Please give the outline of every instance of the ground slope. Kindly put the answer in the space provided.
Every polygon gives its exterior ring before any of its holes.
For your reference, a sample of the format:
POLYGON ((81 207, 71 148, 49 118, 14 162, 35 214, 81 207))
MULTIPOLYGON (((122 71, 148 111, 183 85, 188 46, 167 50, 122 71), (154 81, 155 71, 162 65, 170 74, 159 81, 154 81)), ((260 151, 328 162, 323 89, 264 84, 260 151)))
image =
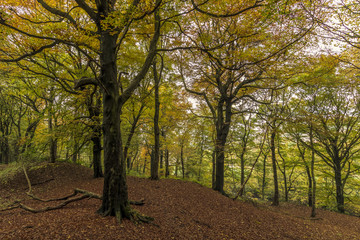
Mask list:
MULTIPOLYGON (((140 212, 155 218, 154 224, 146 224, 136 225, 129 221, 125 221, 120 225, 116 223, 114 218, 108 217, 102 217, 95 212, 100 205, 100 201, 96 199, 87 199, 72 203, 62 209, 58 210, 35 214, 19 209, 4 212, 0 212, 0 239, 258 239, 356 239, 360 239, 360 218, 319 210, 317 220, 310 220, 308 216, 310 211, 308 207, 285 204, 279 207, 259 206, 232 200, 198 184, 174 179, 163 179, 159 181, 153 181, 143 178, 128 177, 129 197, 133 200, 145 199, 145 206, 133 206, 140 212)), ((64 163, 43 165, 29 171, 30 180, 34 183, 33 192, 43 198, 55 198, 70 194, 75 187, 101 194, 103 179, 92 179, 92 171, 81 166, 64 163)), ((54 205, 55 203, 42 204, 28 198, 25 193, 27 186, 24 175, 20 173, 5 185, 0 184, 0 204, 18 199, 32 207, 41 207, 54 205)))

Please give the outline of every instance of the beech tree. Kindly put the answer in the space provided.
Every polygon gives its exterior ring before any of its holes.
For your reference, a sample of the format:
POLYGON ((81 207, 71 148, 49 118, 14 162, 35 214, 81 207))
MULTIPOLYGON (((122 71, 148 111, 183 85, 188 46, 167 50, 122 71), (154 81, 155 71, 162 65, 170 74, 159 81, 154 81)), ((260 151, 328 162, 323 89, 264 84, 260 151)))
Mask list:
POLYGON ((253 3, 244 3, 240 6, 234 3, 240 10, 234 13, 214 11, 209 4, 194 7, 199 13, 194 14, 192 23, 196 25, 195 31, 189 32, 190 41, 198 51, 192 50, 190 55, 182 56, 181 63, 190 62, 187 67, 183 66, 179 70, 187 90, 206 103, 210 110, 216 131, 215 148, 216 168, 214 189, 224 194, 224 182, 225 148, 231 124, 233 112, 232 108, 241 100, 254 101, 252 93, 271 77, 264 74, 277 62, 284 52, 300 42, 313 28, 313 22, 306 18, 307 13, 297 1, 291 2, 286 1, 268 2, 257 1, 253 3), (290 19, 287 12, 291 10, 297 17, 297 21, 293 22, 294 18, 290 19), (273 8, 282 9, 281 11, 272 13, 268 12, 273 8), (298 25, 295 31, 292 24, 298 25), (189 76, 198 76, 196 79, 189 76))
POLYGON ((22 39, 29 39, 29 47, 24 49, 9 48, 6 55, 2 54, 1 62, 17 62, 60 44, 74 47, 84 54, 90 57, 87 51, 98 53, 98 60, 94 59, 99 67, 99 74, 94 78, 82 78, 77 84, 78 88, 92 83, 101 87, 103 98, 103 123, 104 145, 104 163, 105 167, 102 205, 98 211, 102 215, 113 215, 120 222, 122 218, 142 218, 131 210, 128 199, 124 156, 120 127, 120 116, 123 105, 130 97, 140 82, 145 76, 150 67, 155 54, 156 46, 160 33, 160 18, 159 11, 161 0, 144 4, 140 1, 124 2, 113 0, 107 0, 88 2, 83 0, 65 1, 57 2, 56 7, 43 0, 37 0, 37 4, 15 3, 9 0, 1 4, 0 24, 4 27, 10 29, 18 34, 22 39), (120 95, 120 88, 118 80, 117 59, 117 53, 122 44, 132 24, 137 20, 146 17, 150 14, 154 14, 154 33, 150 43, 148 52, 138 73, 130 82, 126 89, 120 95), (48 21, 39 22, 39 17, 50 15, 48 21), (68 25, 67 29, 62 27, 68 25), (36 21, 40 23, 35 25, 36 21), (42 26, 41 30, 38 26, 42 26))

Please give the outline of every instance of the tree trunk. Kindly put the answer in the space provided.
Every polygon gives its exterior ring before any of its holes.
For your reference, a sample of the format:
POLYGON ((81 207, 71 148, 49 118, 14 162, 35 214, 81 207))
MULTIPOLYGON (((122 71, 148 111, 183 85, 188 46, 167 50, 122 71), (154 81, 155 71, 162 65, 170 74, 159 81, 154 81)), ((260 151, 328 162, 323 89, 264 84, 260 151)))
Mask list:
POLYGON ((221 100, 220 99, 217 110, 216 129, 215 154, 216 152, 216 164, 215 185, 214 190, 218 191, 223 194, 225 194, 224 189, 223 191, 224 185, 224 176, 225 154, 225 147, 227 139, 228 134, 230 129, 230 125, 232 113, 232 103, 231 99, 221 100), (225 103, 225 118, 224 115, 224 105, 225 103))
MULTIPOLYGON (((340 164, 335 164, 334 172, 335 176, 336 192, 336 194, 337 208, 340 213, 344 213, 345 212, 344 203, 344 199, 343 186, 342 182, 341 169, 340 164)), ((340 162, 339 160, 338 162, 340 162)))
POLYGON ((72 162, 75 163, 77 162, 78 151, 79 149, 79 145, 77 140, 75 140, 74 147, 73 147, 72 162))
POLYGON ((145 157, 144 162, 144 164, 142 173, 145 174, 146 170, 147 159, 145 157))
POLYGON ((155 103, 154 124, 154 135, 155 139, 154 150, 154 156, 151 160, 151 175, 150 179, 154 180, 158 180, 159 178, 159 173, 158 169, 159 169, 160 148, 160 139, 159 118, 159 110, 160 106, 159 95, 159 88, 160 78, 158 77, 156 65, 156 61, 154 59, 153 66, 153 70, 155 85, 154 83, 155 93, 155 103))
POLYGON ((50 135, 50 161, 51 163, 55 163, 56 159, 57 151, 57 141, 53 135, 53 120, 51 110, 49 112, 49 118, 48 123, 50 135))
POLYGON ((313 181, 311 176, 311 172, 309 166, 307 165, 305 165, 306 173, 307 173, 308 183, 308 206, 311 207, 312 207, 313 203, 312 191, 313 191, 312 181, 313 181))
POLYGON ((123 154, 120 126, 120 118, 122 103, 120 102, 119 89, 117 78, 116 54, 117 40, 118 35, 113 33, 110 31, 105 31, 101 33, 100 44, 101 48, 100 58, 101 70, 100 77, 103 87, 103 124, 104 158, 104 180, 102 204, 98 212, 103 215, 107 215, 116 216, 117 221, 120 222, 122 218, 131 218, 131 210, 128 199, 128 194, 126 181, 125 160, 123 154))
POLYGON ((169 151, 166 147, 165 152, 165 177, 168 177, 170 175, 169 170, 169 151))
POLYGON ((162 149, 160 152, 160 169, 163 169, 163 162, 164 156, 164 152, 162 149))
POLYGON ((185 173, 184 158, 184 144, 182 141, 181 145, 181 149, 180 158, 181 162, 182 176, 183 180, 185 177, 185 173))
POLYGON ((279 195, 278 182, 277 171, 276 156, 275 145, 276 129, 273 129, 271 135, 271 139, 270 144, 272 159, 273 174, 274 188, 274 193, 272 205, 277 206, 279 205, 279 195))
POLYGON ((212 189, 216 190, 215 189, 215 185, 216 173, 216 155, 215 150, 214 148, 212 155, 212 189))
POLYGON ((241 177, 240 175, 241 186, 243 186, 240 192, 239 196, 243 196, 244 194, 245 185, 244 187, 245 177, 245 158, 244 160, 245 148, 247 147, 243 147, 242 152, 240 156, 241 177))
POLYGON ((262 184, 262 198, 264 201, 265 197, 265 193, 266 179, 266 163, 267 155, 264 155, 263 166, 262 184))
POLYGON ((9 152, 9 147, 8 140, 7 136, 3 136, 3 137, 1 145, 2 160, 4 164, 8 164, 9 162, 10 153, 9 152))
MULTIPOLYGON (((93 177, 96 178, 103 177, 103 175, 101 163, 101 149, 102 151, 101 142, 101 137, 97 135, 91 139, 93 143, 92 153, 93 157, 93 177)), ((100 132, 100 129, 99 130, 100 132)))
POLYGON ((311 217, 316 217, 316 180, 314 171, 315 157, 315 153, 312 149, 312 153, 311 170, 312 184, 311 201, 311 205, 312 209, 311 213, 311 217))
POLYGON ((199 164, 198 177, 198 181, 201 181, 202 165, 203 159, 204 150, 203 146, 203 142, 201 143, 200 154, 199 164))

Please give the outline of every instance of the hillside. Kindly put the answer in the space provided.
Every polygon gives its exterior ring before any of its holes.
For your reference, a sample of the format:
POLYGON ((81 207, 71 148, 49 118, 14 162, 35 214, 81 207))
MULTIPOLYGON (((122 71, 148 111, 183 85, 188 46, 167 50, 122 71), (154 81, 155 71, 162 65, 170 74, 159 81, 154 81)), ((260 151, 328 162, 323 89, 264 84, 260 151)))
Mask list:
MULTIPOLYGON (((145 199, 145 206, 133 206, 140 212, 155 218, 153 224, 144 224, 136 225, 126 219, 120 226, 112 217, 102 217, 95 213, 100 204, 98 199, 86 199, 71 203, 63 208, 58 210, 35 214, 19 209, 0 212, 0 239, 258 239, 360 239, 360 218, 349 216, 327 211, 318 210, 318 217, 315 221, 308 218, 310 209, 306 207, 288 204, 283 204, 279 207, 259 206, 229 199, 212 190, 195 183, 171 179, 163 179, 159 181, 153 181, 144 178, 128 177, 129 195, 130 199, 135 200, 145 199)), ((92 171, 84 167, 67 163, 39 165, 28 172, 33 185, 33 192, 42 198, 56 198, 71 194, 74 188, 80 188, 100 194, 102 190, 102 179, 92 179, 92 171)), ((12 176, 12 181, 0 182, 0 206, 17 199, 30 206, 36 208, 54 205, 56 203, 40 203, 31 199, 25 194, 27 184, 24 176, 22 172, 12 176)))

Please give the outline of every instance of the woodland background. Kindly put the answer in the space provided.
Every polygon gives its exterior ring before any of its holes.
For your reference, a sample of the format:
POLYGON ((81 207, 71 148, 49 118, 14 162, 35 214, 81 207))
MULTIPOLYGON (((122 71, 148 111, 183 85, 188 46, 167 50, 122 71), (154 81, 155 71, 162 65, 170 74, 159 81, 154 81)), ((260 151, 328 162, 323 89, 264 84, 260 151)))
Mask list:
POLYGON ((129 175, 146 175, 156 180, 160 177, 174 177, 191 179, 232 197, 243 196, 257 201, 266 200, 278 205, 280 201, 292 201, 356 215, 360 215, 360 148, 359 21, 360 2, 353 0, 332 1, 230 0, 187 1, 177 0, 138 1, 26 0, 20 1, 2 0, 0 7, 0 164, 30 164, 41 161, 68 161, 94 167, 94 177, 103 177, 104 153, 103 132, 107 125, 103 123, 109 96, 115 87, 121 101, 116 122, 120 130, 121 164, 129 175), (111 86, 103 80, 108 59, 113 60, 116 84, 111 86), (107 47, 102 39, 106 34, 110 38, 115 36, 112 58, 103 57, 107 47), (110 6, 105 16, 101 15, 99 6, 110 6), (93 23, 91 19, 99 12, 101 21, 93 23))

